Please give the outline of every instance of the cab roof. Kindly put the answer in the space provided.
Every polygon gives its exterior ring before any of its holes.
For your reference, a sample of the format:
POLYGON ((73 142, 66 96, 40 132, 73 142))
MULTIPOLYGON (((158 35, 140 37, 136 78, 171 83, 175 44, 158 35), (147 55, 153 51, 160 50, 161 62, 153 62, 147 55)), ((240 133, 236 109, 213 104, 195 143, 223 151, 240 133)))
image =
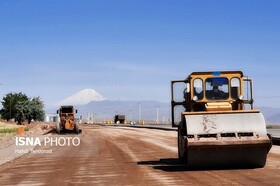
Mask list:
POLYGON ((242 78, 243 76, 243 72, 241 71, 209 71, 207 72, 193 72, 189 75, 191 76, 196 75, 208 75, 217 76, 229 74, 239 74, 242 78))

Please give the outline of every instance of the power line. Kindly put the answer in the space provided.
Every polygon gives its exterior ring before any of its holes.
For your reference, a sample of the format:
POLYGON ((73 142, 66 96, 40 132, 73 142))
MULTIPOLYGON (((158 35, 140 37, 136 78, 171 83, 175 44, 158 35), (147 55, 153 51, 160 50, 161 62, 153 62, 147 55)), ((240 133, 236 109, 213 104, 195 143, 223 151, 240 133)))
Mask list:
POLYGON ((256 96, 256 98, 261 99, 267 99, 276 98, 280 98, 280 96, 259 96, 261 97, 256 96))

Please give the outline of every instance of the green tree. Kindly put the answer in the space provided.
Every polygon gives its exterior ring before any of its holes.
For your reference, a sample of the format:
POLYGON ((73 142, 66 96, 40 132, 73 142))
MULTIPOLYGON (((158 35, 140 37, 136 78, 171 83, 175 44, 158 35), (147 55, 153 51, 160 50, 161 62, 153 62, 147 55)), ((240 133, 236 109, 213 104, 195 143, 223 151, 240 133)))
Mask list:
POLYGON ((15 106, 15 117, 14 117, 16 122, 19 124, 20 124, 27 119, 28 121, 30 120, 29 124, 31 121, 32 116, 31 113, 31 105, 29 100, 25 100, 27 101, 22 101, 17 103, 15 106))
POLYGON ((44 121, 45 115, 44 106, 43 101, 41 101, 40 97, 35 97, 30 101, 31 103, 31 118, 35 120, 36 121, 44 121))
POLYGON ((19 93, 8 93, 3 99, 2 103, 3 107, 1 111, 0 110, 2 117, 3 118, 7 120, 14 118, 17 123, 20 124, 27 119, 30 124, 32 120, 39 121, 43 121, 44 119, 45 114, 44 109, 44 105, 42 101, 41 102, 40 97, 28 98, 25 94, 19 93))
POLYGON ((8 120, 14 118, 15 118, 16 114, 16 105, 20 102, 28 101, 28 97, 24 94, 20 92, 21 93, 10 93, 6 94, 4 98, 3 99, 2 104, 3 108, 0 111, 1 115, 3 119, 8 120))

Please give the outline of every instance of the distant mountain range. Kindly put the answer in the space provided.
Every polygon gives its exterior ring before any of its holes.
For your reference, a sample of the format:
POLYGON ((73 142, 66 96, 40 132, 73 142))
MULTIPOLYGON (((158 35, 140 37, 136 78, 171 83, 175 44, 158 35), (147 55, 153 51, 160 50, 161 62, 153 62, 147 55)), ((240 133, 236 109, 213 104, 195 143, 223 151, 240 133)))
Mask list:
MULTIPOLYGON (((140 115, 140 119, 151 120, 157 120, 157 116, 159 121, 166 121, 170 119, 170 107, 168 103, 164 103, 156 101, 126 101, 112 100, 108 100, 96 91, 92 89, 85 89, 78 92, 55 104, 58 108, 61 105, 74 105, 78 110, 78 116, 82 116, 84 118, 90 117, 90 115, 93 115, 94 119, 101 120, 112 120, 115 114, 125 114, 127 119, 132 120, 138 121, 140 115)), ((47 112, 55 112, 51 109, 48 109, 47 112)))
POLYGON ((264 107, 260 107, 255 109, 260 109, 263 114, 265 118, 267 124, 279 124, 280 126, 280 108, 264 107))
MULTIPOLYGON (((166 103, 155 101, 130 101, 108 100, 94 90, 92 89, 85 89, 57 103, 57 105, 74 105, 78 110, 77 116, 81 116, 85 118, 92 116, 96 120, 112 120, 115 114, 125 114, 127 120, 131 120, 138 121, 140 116, 140 120, 159 120, 159 122, 163 121, 167 121, 171 119, 171 114, 170 103, 166 103)), ((280 124, 280 108, 263 107, 255 108, 260 110, 264 115, 267 124, 280 124)))
POLYGON ((100 101, 98 102, 94 101, 86 105, 77 107, 79 110, 80 115, 86 116, 86 118, 89 113, 93 113, 95 118, 99 120, 106 119, 106 120, 111 119, 117 114, 125 114, 127 120, 132 120, 137 121, 139 120, 139 116, 140 114, 140 119, 149 120, 154 120, 154 121, 158 118, 159 121, 166 121, 170 119, 170 108, 169 103, 164 103, 156 101, 117 101, 103 100, 105 101, 100 101))

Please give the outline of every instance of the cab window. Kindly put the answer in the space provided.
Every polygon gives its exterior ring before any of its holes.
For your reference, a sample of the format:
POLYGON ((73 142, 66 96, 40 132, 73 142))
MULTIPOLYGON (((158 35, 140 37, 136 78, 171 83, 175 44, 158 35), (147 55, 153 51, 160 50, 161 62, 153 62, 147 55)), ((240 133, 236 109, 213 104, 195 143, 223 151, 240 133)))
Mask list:
POLYGON ((224 100, 228 99, 229 95, 229 83, 227 78, 220 77, 218 78, 207 78, 206 81, 206 98, 210 100, 224 100))
POLYGON ((234 99, 238 99, 240 92, 240 79, 238 78, 232 78, 231 81, 231 97, 234 99))
POLYGON ((201 100, 203 97, 203 85, 202 81, 203 83, 202 79, 196 78, 197 79, 194 79, 193 83, 195 84, 193 85, 194 91, 194 96, 197 96, 198 100, 201 100))

